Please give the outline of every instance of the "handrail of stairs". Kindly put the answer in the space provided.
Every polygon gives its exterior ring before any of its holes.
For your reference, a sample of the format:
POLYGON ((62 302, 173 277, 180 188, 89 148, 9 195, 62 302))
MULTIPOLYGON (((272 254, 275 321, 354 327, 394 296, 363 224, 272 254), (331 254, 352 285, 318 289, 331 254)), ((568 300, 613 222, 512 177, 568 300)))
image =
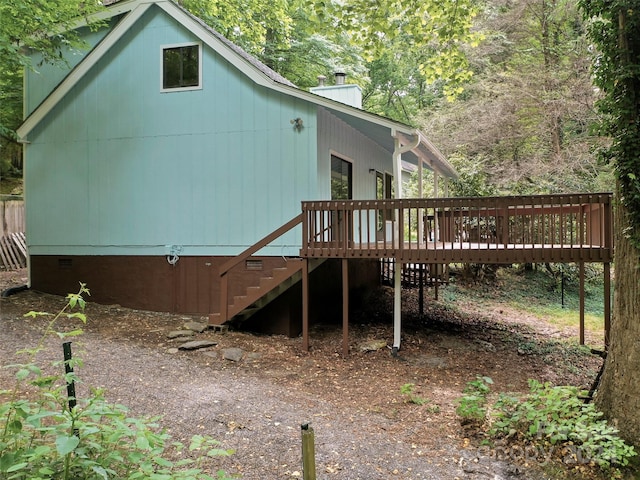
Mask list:
POLYGON ((220 311, 221 323, 228 321, 228 280, 227 273, 237 265, 243 262, 248 258, 272 242, 298 225, 302 223, 304 217, 304 213, 301 213, 245 250, 237 256, 229 260, 221 266, 219 271, 220 281, 220 311))

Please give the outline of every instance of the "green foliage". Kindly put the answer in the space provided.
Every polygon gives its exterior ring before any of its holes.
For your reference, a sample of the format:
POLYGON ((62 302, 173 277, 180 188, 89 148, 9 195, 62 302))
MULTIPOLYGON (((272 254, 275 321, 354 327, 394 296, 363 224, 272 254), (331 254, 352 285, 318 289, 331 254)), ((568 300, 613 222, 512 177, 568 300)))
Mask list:
POLYGON ((449 182, 450 196, 461 197, 472 197, 495 196, 498 194, 497 188, 490 182, 484 166, 485 163, 480 156, 470 159, 459 153, 450 156, 449 160, 456 169, 459 175, 458 179, 449 182))
MULTIPOLYGON (((16 142, 15 131, 22 120, 23 69, 38 67, 32 64, 30 53, 35 51, 41 53, 42 63, 65 63, 62 51, 80 49, 86 46, 76 31, 70 28, 77 19, 88 18, 103 8, 100 2, 86 2, 79 0, 33 1, 15 0, 1 0, 0 5, 0 153, 6 162, 8 154, 4 152, 8 145, 16 142)), ((101 24, 93 21, 92 28, 101 24)), ((14 148, 11 157, 17 155, 14 148)))
MULTIPOLYGON (((40 312, 28 312, 27 317, 51 316, 43 335, 36 347, 20 352, 28 355, 29 361, 23 364, 6 366, 15 369, 16 384, 13 390, 0 391, 0 396, 5 399, 0 405, 0 477, 14 480, 77 479, 110 479, 203 480, 228 478, 222 470, 213 475, 206 474, 202 468, 207 458, 228 455, 232 452, 220 448, 218 442, 208 437, 194 436, 188 445, 170 441, 170 436, 158 425, 158 418, 139 419, 130 416, 126 407, 106 402, 102 390, 93 390, 88 398, 78 399, 75 407, 68 409, 65 383, 78 380, 74 373, 53 376, 47 375, 35 362, 36 355, 44 348, 45 339, 52 333, 62 338, 78 335, 81 331, 57 332, 56 323, 63 319, 75 319, 85 323, 84 296, 90 293, 82 284, 78 293, 68 295, 65 307, 56 315, 40 312), (175 458, 183 454, 184 459, 170 460, 169 451, 175 458)), ((81 361, 74 359, 71 366, 80 366, 81 361)))
POLYGON ((271 51, 276 51, 288 47, 292 25, 292 21, 289 10, 290 1, 284 0, 273 0, 266 2, 259 0, 230 1, 210 0, 181 0, 180 4, 230 40, 256 56, 260 56, 271 51))
POLYGON ((420 1, 412 0, 405 1, 385 0, 377 2, 375 8, 371 8, 371 3, 367 0, 359 0, 337 1, 327 0, 306 3, 314 12, 314 18, 318 24, 335 26, 350 33, 354 42, 364 47, 367 53, 368 60, 372 61, 382 57, 388 46, 398 37, 402 37, 407 52, 414 58, 417 53, 424 59, 419 64, 420 71, 428 83, 438 83, 445 97, 452 99, 461 93, 463 85, 472 75, 464 48, 477 45, 482 38, 481 34, 472 30, 472 23, 479 10, 478 3, 471 0, 459 0, 455 2, 439 2, 435 0, 420 1))
POLYGON ((428 404, 429 400, 419 396, 414 393, 415 384, 411 383, 406 383, 400 387, 400 394, 406 397, 408 402, 418 405, 423 405, 428 404))
POLYGON ((490 386, 494 383, 490 377, 482 376, 477 376, 475 380, 468 382, 463 392, 463 396, 457 400, 458 405, 455 412, 466 422, 479 423, 483 423, 487 414, 487 396, 490 392, 490 386))
POLYGON ((313 22, 308 11, 300 6, 291 10, 292 25, 289 43, 285 48, 268 48, 259 57, 268 65, 300 88, 305 89, 318 85, 318 76, 323 75, 328 77, 328 85, 333 72, 342 71, 348 75, 348 81, 357 83, 362 86, 367 83, 365 62, 362 56, 362 49, 352 43, 347 32, 329 28, 329 25, 319 25, 313 22))
POLYGON ((517 0, 510 2, 488 2, 474 21, 475 28, 487 33, 485 39, 469 58, 475 75, 465 86, 465 91, 455 103, 437 102, 426 106, 421 123, 433 143, 439 147, 448 158, 459 157, 483 174, 487 183, 503 194, 521 195, 584 191, 612 191, 614 183, 608 169, 599 163, 593 151, 605 141, 591 131, 598 118, 593 106, 596 96, 589 73, 589 48, 581 15, 577 10, 575 0, 543 0, 536 2, 517 0))
MULTIPOLYGON (((538 265, 536 269, 502 269, 498 277, 502 284, 502 300, 520 309, 552 317, 569 315, 579 310, 579 278, 576 265, 570 264, 548 264, 544 266, 538 265), (562 303, 562 293, 563 271, 564 273, 564 307, 562 303)), ((585 272, 585 312, 591 316, 601 318, 604 312, 603 293, 603 273, 601 265, 586 265, 585 272)), ((597 328, 602 328, 600 323, 597 328)))
POLYGON ((605 470, 613 466, 626 466, 636 453, 633 447, 625 444, 618 436, 618 431, 602 419, 602 413, 596 410, 592 403, 585 403, 579 396, 581 392, 575 387, 563 386, 552 386, 547 383, 529 380, 530 393, 522 399, 502 393, 493 406, 493 420, 488 434, 495 438, 517 438, 534 445, 544 447, 550 445, 571 445, 577 447, 580 457, 594 463, 605 470))
POLYGON ((589 25, 589 35, 597 50, 593 60, 594 82, 605 94, 598 104, 601 114, 600 133, 611 138, 611 143, 609 147, 601 151, 601 157, 606 161, 614 164, 619 187, 620 200, 627 212, 629 225, 623 233, 630 238, 636 248, 640 248, 640 17, 636 0, 581 0, 579 4, 589 25))
POLYGON ((64 0, 33 2, 26 2, 22 0, 3 0, 0 4, 0 65, 9 67, 18 65, 31 66, 28 54, 28 50, 40 52, 45 62, 53 63, 61 61, 60 51, 64 48, 74 48, 84 45, 79 38, 77 32, 70 28, 77 19, 86 18, 103 8, 101 4, 96 2, 84 2, 76 0, 64 0))
POLYGON ((584 402, 577 388, 568 386, 553 386, 533 380, 529 381, 530 392, 522 399, 502 392, 496 401, 488 408, 487 399, 492 382, 490 378, 477 376, 476 380, 468 382, 458 402, 457 414, 467 423, 472 423, 479 427, 485 427, 489 424, 487 436, 495 440, 517 441, 535 448, 535 452, 544 451, 553 452, 573 462, 580 460, 615 474, 618 467, 626 466, 636 454, 635 449, 619 438, 617 429, 607 424, 593 404, 584 402), (490 419, 487 416, 487 409, 491 411, 490 419))
POLYGON ((413 123, 424 100, 426 88, 426 80, 420 71, 415 59, 402 54, 403 44, 401 40, 389 45, 379 57, 368 63, 370 80, 366 85, 363 92, 363 105, 367 111, 385 116, 409 124, 413 123))

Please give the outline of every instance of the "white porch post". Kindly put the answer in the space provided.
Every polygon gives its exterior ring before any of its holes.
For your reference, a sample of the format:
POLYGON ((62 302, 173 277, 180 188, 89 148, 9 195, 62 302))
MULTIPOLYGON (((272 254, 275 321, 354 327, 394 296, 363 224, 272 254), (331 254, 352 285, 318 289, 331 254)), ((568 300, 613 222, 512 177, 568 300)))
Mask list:
POLYGON ((402 262, 398 259, 396 259, 394 277, 394 339, 392 353, 396 354, 400 348, 401 340, 401 314, 402 274, 402 262))
MULTIPOLYGON (((402 258, 395 258, 394 286, 394 340, 392 352, 395 356, 400 348, 401 338, 401 299, 402 287, 401 283, 402 279, 402 258)), ((395 129, 391 131, 394 139, 393 168, 395 186, 395 198, 399 199, 403 198, 402 183, 402 175, 401 154, 410 151, 418 146, 420 142, 420 135, 416 134, 416 140, 404 146, 400 146, 400 139, 398 133, 395 129)), ((395 222, 397 234, 396 238, 401 242, 403 241, 404 232, 398 231, 399 219, 395 222)), ((397 212, 398 216, 401 213, 397 212)))
MULTIPOLYGON (((401 299, 402 287, 401 283, 402 277, 402 265, 398 258, 396 258, 394 268, 394 337, 392 353, 396 354, 400 347, 401 339, 401 299)), ((400 141, 397 135, 394 138, 393 169, 395 185, 395 197, 399 199, 402 198, 402 182, 401 177, 402 173, 401 166, 401 154, 400 141)), ((396 240, 403 241, 398 230, 398 219, 396 218, 395 226, 396 230, 396 240)))

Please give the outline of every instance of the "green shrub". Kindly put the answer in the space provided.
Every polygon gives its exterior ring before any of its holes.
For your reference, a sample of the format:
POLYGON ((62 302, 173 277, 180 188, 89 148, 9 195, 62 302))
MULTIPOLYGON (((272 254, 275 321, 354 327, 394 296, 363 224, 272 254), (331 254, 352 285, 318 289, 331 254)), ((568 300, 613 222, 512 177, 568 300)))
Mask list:
POLYGON ((609 425, 592 403, 585 403, 579 396, 580 392, 577 388, 568 386, 552 386, 547 383, 543 384, 534 380, 529 380, 530 394, 521 399, 502 394, 494 405, 493 420, 489 434, 495 437, 518 436, 527 442, 539 445, 572 445, 584 461, 593 462, 603 469, 607 469, 612 466, 627 466, 630 458, 636 455, 634 448, 626 444, 618 435, 618 430, 609 425))
POLYGON ((502 393, 491 406, 487 408, 487 398, 492 382, 490 378, 478 376, 474 381, 468 382, 458 403, 457 414, 467 423, 472 422, 484 429, 489 425, 486 434, 490 439, 520 443, 519 451, 524 451, 531 447, 533 451, 543 453, 545 458, 556 457, 570 463, 596 466, 610 473, 611 478, 617 478, 620 473, 618 467, 627 466, 636 453, 633 446, 627 445, 618 435, 618 431, 604 420, 593 404, 584 402, 578 389, 570 386, 554 386, 529 379, 529 393, 522 398, 502 393), (491 416, 487 418, 487 409, 491 409, 491 416))
MULTIPOLYGON (((45 375, 40 367, 34 363, 35 356, 43 348, 46 337, 53 333, 63 338, 80 334, 81 329, 64 333, 55 331, 55 325, 59 319, 78 319, 85 323, 83 294, 90 294, 84 284, 78 293, 69 295, 65 306, 48 324, 38 345, 34 348, 20 351, 29 356, 29 362, 6 367, 16 369, 16 384, 13 389, 0 391, 0 398, 4 399, 0 406, 0 478, 21 480, 70 479, 120 479, 197 480, 230 478, 222 471, 215 472, 214 476, 204 473, 202 466, 207 458, 233 453, 219 448, 218 442, 208 437, 194 435, 188 445, 170 441, 170 436, 158 425, 158 417, 143 419, 131 417, 126 407, 106 402, 102 390, 92 390, 89 398, 76 400, 76 405, 69 409, 66 384, 77 379, 73 372, 54 376, 45 375), (184 453, 191 457, 175 461, 168 459, 170 451, 176 455, 184 453)), ((30 311, 29 316, 44 316, 50 314, 30 311)), ((79 366, 81 362, 73 359, 70 366, 79 366)))
POLYGON ((487 402, 487 396, 490 391, 490 385, 494 383, 490 377, 477 376, 475 380, 468 382, 463 392, 464 395, 457 401, 458 405, 455 412, 467 422, 484 422, 487 412, 486 406, 487 402))

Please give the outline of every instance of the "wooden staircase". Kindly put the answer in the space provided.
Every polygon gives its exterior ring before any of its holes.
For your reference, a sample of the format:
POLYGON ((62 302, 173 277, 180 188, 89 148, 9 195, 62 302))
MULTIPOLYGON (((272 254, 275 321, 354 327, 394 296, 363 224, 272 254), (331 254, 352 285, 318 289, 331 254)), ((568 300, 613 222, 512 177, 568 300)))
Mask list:
MULTIPOLYGON (((209 325, 220 325, 232 320, 237 321, 245 321, 257 312, 298 282, 301 278, 301 273, 304 260, 300 258, 294 257, 287 259, 284 267, 279 267, 272 270, 271 275, 260 278, 258 285, 248 287, 245 294, 233 297, 227 307, 227 318, 224 322, 220 313, 213 313, 209 315, 209 325)), ((315 268, 322 262, 313 262, 315 268)))
POLYGON ((258 285, 248 287, 244 295, 236 296, 229 300, 228 274, 231 270, 244 262, 260 250, 281 236, 302 223, 304 215, 300 214, 244 251, 221 266, 220 271, 220 313, 209 313, 209 325, 224 325, 231 320, 245 320, 283 293, 300 280, 302 276, 303 265, 308 262, 309 270, 318 266, 323 260, 318 260, 313 262, 297 257, 285 258, 285 267, 274 268, 269 276, 261 277, 258 285))

